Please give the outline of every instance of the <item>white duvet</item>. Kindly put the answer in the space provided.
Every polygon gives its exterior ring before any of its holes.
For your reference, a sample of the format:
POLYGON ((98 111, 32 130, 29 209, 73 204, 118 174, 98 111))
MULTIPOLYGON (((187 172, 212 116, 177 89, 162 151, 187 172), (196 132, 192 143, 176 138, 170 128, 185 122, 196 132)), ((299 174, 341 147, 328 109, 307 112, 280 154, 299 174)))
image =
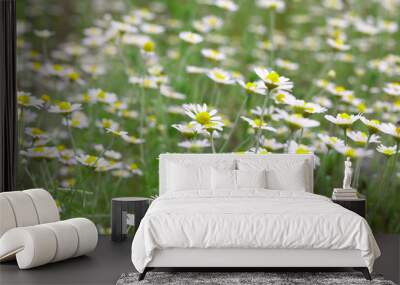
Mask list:
POLYGON ((196 191, 173 192, 165 194, 154 201, 142 221, 133 240, 132 249, 132 261, 136 269, 141 273, 152 258, 155 249, 176 248, 244 248, 339 249, 359 249, 367 267, 372 271, 374 260, 381 254, 367 222, 360 216, 332 202, 328 198, 318 195, 304 192, 251 189, 231 192, 205 193, 200 194, 196 191))

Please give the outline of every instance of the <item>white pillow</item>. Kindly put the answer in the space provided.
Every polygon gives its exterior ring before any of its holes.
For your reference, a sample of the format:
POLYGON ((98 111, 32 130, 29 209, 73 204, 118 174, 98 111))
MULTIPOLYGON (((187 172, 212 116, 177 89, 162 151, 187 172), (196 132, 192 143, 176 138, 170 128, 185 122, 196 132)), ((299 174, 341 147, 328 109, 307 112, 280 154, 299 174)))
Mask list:
POLYGON ((239 170, 256 170, 265 169, 267 174, 267 188, 274 190, 306 191, 308 183, 308 177, 306 161, 302 160, 286 159, 265 160, 261 159, 240 159, 237 161, 239 170))
POLYGON ((167 187, 168 191, 174 191, 197 190, 211 190, 211 167, 196 166, 190 165, 178 164, 170 162, 167 166, 168 167, 167 171, 168 175, 167 182, 167 187))
POLYGON ((236 175, 237 187, 238 189, 243 188, 267 188, 267 172, 264 168, 263 170, 236 170, 236 175))
POLYGON ((236 190, 236 170, 228 169, 224 169, 212 168, 212 188, 214 191, 217 190, 228 190, 233 191, 231 190, 236 190))

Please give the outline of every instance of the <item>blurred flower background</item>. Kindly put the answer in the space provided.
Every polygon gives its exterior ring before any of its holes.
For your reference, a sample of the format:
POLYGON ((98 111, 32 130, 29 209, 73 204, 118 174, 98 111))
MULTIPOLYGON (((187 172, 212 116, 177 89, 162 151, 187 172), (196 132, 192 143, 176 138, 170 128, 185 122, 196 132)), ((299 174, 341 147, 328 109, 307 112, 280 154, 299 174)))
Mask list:
POLYGON ((47 188, 56 199, 63 217, 85 216, 94 220, 102 232, 109 232, 110 199, 116 196, 152 196, 158 194, 158 154, 166 152, 230 152, 315 154, 318 164, 315 171, 315 193, 330 196, 334 187, 342 187, 344 158, 350 157, 355 167, 353 186, 368 198, 368 220, 375 231, 400 233, 400 93, 399 0, 186 0, 153 1, 115 0, 24 0, 17 3, 17 44, 19 124, 19 188, 40 187, 47 188))

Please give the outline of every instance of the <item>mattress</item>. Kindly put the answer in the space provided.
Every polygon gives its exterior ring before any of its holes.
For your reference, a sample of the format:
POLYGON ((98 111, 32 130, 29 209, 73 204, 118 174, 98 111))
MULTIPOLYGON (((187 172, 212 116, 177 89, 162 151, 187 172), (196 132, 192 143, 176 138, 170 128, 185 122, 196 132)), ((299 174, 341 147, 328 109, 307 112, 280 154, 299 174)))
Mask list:
POLYGON ((170 249, 304 249, 358 250, 367 267, 372 271, 374 260, 381 254, 367 222, 360 216, 332 202, 326 197, 306 192, 257 189, 248 189, 237 191, 222 191, 211 193, 196 191, 187 191, 166 193, 154 201, 146 214, 139 227, 132 243, 132 261, 136 269, 140 272, 151 262, 157 250, 170 249))

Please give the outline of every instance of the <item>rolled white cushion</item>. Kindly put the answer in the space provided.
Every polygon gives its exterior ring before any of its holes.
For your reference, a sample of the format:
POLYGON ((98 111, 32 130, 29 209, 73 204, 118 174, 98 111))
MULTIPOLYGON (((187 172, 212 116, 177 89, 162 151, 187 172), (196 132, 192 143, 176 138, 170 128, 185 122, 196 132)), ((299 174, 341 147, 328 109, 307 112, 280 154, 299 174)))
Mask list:
POLYGON ((95 249, 97 245, 98 239, 98 234, 97 229, 93 222, 87 219, 83 218, 75 218, 67 220, 63 221, 63 222, 71 224, 76 230, 78 234, 78 247, 74 255, 74 257, 85 254, 95 249))
POLYGON ((56 254, 57 243, 55 234, 51 229, 40 225, 35 225, 37 226, 21 227, 12 229, 6 232, 0 239, 0 260, 6 260, 15 255, 20 269, 26 269, 39 266, 51 262, 56 254))
POLYGON ((16 222, 13 210, 8 199, 7 199, 1 195, 0 196, 0 237, 6 232, 11 229, 17 227, 16 222))
POLYGON ((63 221, 59 221, 61 222, 57 222, 45 224, 41 225, 52 230, 56 237, 57 246, 56 248, 56 252, 51 262, 55 262, 73 257, 78 249, 78 234, 74 227, 70 224, 63 221))
POLYGON ((17 227, 22 227, 35 225, 39 223, 37 212, 32 200, 29 195, 21 191, 13 191, 9 192, 4 192, 0 194, 6 198, 9 202, 14 214, 17 227))
POLYGON ((59 212, 55 202, 50 193, 43 189, 30 189, 22 191, 23 192, 30 196, 35 206, 39 221, 39 224, 49 223, 59 221, 60 217, 59 216, 59 212))

